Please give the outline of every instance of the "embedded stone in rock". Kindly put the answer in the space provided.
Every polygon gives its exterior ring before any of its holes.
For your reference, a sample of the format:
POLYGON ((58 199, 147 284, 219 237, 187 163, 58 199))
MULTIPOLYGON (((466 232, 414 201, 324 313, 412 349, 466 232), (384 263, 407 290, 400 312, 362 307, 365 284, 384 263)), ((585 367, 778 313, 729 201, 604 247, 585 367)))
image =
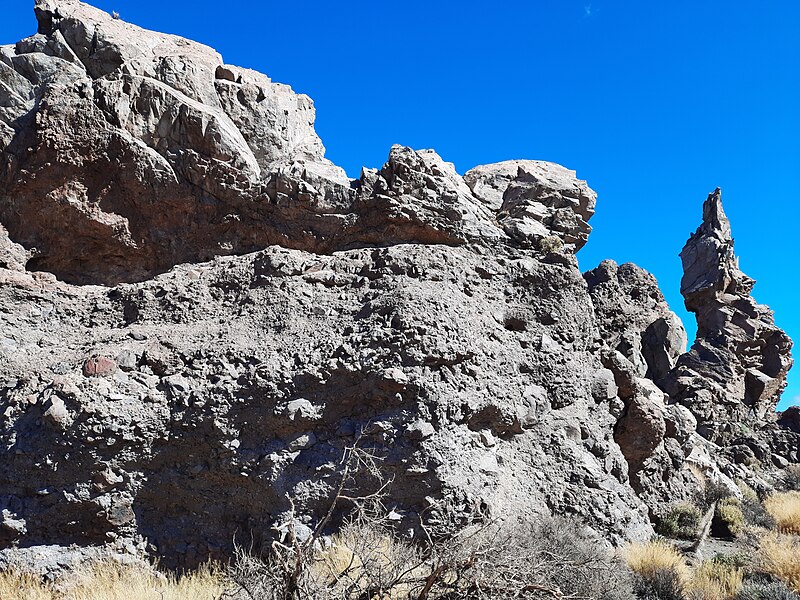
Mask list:
POLYGON ((83 374, 87 377, 100 376, 104 376, 112 374, 117 370, 117 365, 114 360, 104 356, 93 356, 85 361, 83 367, 83 374))

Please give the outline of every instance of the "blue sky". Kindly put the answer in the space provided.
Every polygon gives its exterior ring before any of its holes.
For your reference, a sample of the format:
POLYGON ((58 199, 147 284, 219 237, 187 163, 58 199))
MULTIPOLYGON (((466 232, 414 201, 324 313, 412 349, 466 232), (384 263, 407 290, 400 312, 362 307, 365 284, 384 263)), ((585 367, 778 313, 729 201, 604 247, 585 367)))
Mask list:
MULTIPOLYGON (((402 2, 276 2, 184 0, 96 0, 94 4, 144 27, 182 35, 216 47, 229 63, 260 70, 316 100, 318 129, 332 160, 357 177, 361 166, 381 166, 392 143, 435 149, 462 172, 473 166, 513 158, 549 159, 574 169, 600 194, 593 235, 578 256, 584 270, 605 258, 635 262, 656 275, 667 298, 692 332, 695 320, 684 311, 679 290, 681 270, 677 254, 700 220, 702 200, 717 186, 722 187, 725 207, 731 220, 742 269, 758 281, 753 294, 775 310, 777 323, 800 343, 800 277, 796 235, 800 155, 800 2, 789 0, 754 2, 713 0, 660 2, 539 0, 493 2, 409 0, 402 2)), ((0 43, 10 43, 35 31, 31 0, 3 0, 0 43)), ((800 403, 800 368, 798 364, 781 404, 800 403)))

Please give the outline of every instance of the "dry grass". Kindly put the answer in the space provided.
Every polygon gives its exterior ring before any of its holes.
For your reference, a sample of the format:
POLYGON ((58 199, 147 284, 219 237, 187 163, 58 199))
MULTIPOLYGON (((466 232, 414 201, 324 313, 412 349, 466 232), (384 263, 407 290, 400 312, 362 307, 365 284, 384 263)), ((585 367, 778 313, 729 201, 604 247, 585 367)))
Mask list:
POLYGON ((742 587, 744 573, 743 569, 723 564, 712 560, 704 562, 692 572, 691 578, 688 584, 689 598, 700 600, 730 600, 738 594, 742 587))
POLYGON ((646 579, 651 579, 661 572, 671 571, 677 574, 683 582, 690 580, 689 571, 684 558, 675 547, 664 541, 655 540, 646 543, 634 544, 629 545, 624 551, 624 558, 630 569, 640 576, 646 579))
POLYGON ((777 528, 782 532, 800 535, 800 491, 790 491, 786 492, 774 493, 765 500, 764 505, 766 509, 775 520, 777 528))
POLYGON ((50 600, 54 598, 53 593, 42 584, 39 578, 21 574, 8 572, 0 573, 0 599, 5 600, 50 600))
POLYGON ((762 538, 759 547, 759 555, 762 569, 780 579, 796 592, 800 594, 800 540, 794 536, 783 534, 771 534, 762 538))
POLYGON ((0 573, 0 599, 5 600, 194 600, 217 600, 223 593, 223 579, 217 569, 206 567, 182 577, 160 575, 145 568, 122 565, 111 561, 98 563, 84 571, 76 574, 74 579, 60 591, 32 576, 9 573, 0 573))

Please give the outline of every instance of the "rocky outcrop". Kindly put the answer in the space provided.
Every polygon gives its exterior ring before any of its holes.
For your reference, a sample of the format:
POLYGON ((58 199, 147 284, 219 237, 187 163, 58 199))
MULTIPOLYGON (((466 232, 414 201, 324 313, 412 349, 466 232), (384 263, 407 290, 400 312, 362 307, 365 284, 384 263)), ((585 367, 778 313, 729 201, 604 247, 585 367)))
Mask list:
POLYGON ((662 381, 661 385, 673 400, 689 408, 698 420, 698 432, 713 442, 729 443, 775 420, 775 409, 786 383, 786 375, 792 364, 791 352, 792 342, 782 330, 775 326, 772 311, 766 306, 757 303, 751 295, 754 281, 740 271, 734 250, 730 224, 722 208, 721 195, 718 188, 705 202, 703 208, 703 223, 687 242, 681 253, 684 269, 681 287, 687 309, 696 314, 698 328, 696 340, 690 351, 679 359, 675 368, 662 381))
POLYGON ((513 160, 490 165, 479 166, 466 173, 464 179, 476 196, 497 213, 497 220, 507 234, 521 246, 537 248, 546 252, 565 247, 571 251, 577 251, 585 244, 591 231, 588 221, 594 213, 596 194, 582 181, 576 179, 574 172, 557 165, 540 161, 513 160))
POLYGON ((469 188, 452 167, 431 151, 416 152, 397 146, 381 170, 365 169, 359 180, 349 180, 343 171, 325 159, 323 146, 313 128, 314 108, 310 99, 258 73, 226 64, 214 50, 183 38, 145 31, 75 0, 38 0, 36 7, 40 33, 0 50, 0 150, 0 218, 14 240, 31 252, 28 268, 52 272, 67 282, 111 284, 143 280, 181 263, 203 261, 215 256, 248 253, 275 244, 322 254, 366 246, 416 242, 455 245, 492 242, 510 237, 519 246, 537 246, 543 237, 551 240, 546 250, 577 249, 585 242, 596 195, 570 171, 552 164, 530 161, 508 164, 477 169, 480 178, 497 171, 487 189, 506 198, 497 208, 469 188), (72 233, 66 237, 48 223, 59 222, 72 233))
POLYGON ((686 467, 685 459, 691 450, 697 422, 685 407, 670 404, 668 397, 654 382, 670 371, 686 348, 687 337, 680 319, 670 310, 654 277, 643 269, 631 263, 620 265, 606 259, 596 268, 584 274, 597 318, 602 346, 600 352, 601 360, 613 378, 618 390, 618 397, 612 411, 616 418, 614 437, 628 463, 632 486, 654 514, 677 498, 690 497, 698 491, 698 481, 686 467))
MULTIPOLYGON (((0 172, 0 246, 0 303, 4 316, 0 340, 0 545, 9 548, 77 544, 160 556, 165 565, 187 565, 230 554, 234 540, 270 541, 292 513, 301 527, 315 527, 343 473, 342 458, 356 442, 374 454, 393 481, 387 507, 403 532, 444 531, 481 515, 505 517, 551 513, 576 515, 612 542, 650 535, 647 509, 629 485, 628 464, 613 437, 617 386, 596 351, 597 326, 589 293, 573 253, 587 238, 596 194, 572 172, 553 164, 525 160, 476 168, 463 178, 434 152, 395 146, 382 169, 367 169, 353 182, 323 157, 311 101, 257 73, 225 64, 213 50, 182 38, 147 32, 74 0, 37 1, 38 34, 0 52, 3 136, 0 172)), ((366 474, 351 481, 354 491, 369 490, 374 482, 366 474)))
POLYGON ((685 352, 687 341, 686 332, 679 318, 670 310, 654 277, 631 262, 618 266, 614 261, 605 260, 596 268, 584 274, 598 319, 601 336, 610 349, 621 353, 633 366, 636 376, 656 381, 665 375, 673 368, 678 357, 685 352))
MULTIPOLYGON (((701 336, 687 355, 685 333, 651 276, 634 265, 606 262, 582 276, 574 254, 587 240, 597 195, 573 172, 548 162, 514 161, 476 167, 463 176, 433 151, 394 146, 381 169, 364 169, 356 181, 325 159, 310 100, 260 74, 226 64, 214 50, 182 38, 144 31, 75 0, 37 0, 38 34, 0 50, 0 483, 0 565, 40 558, 43 565, 70 544, 69 560, 112 552, 158 556, 164 565, 183 566, 230 555, 235 540, 259 546, 280 537, 288 518, 305 533, 320 522, 343 475, 343 460, 356 444, 371 453, 389 480, 386 513, 405 534, 442 533, 476 519, 571 513, 613 543, 651 535, 650 518, 671 501, 696 493, 704 478, 735 487, 731 478, 750 475, 736 447, 720 447, 697 434, 724 443, 741 412, 767 422, 788 368, 788 339, 748 295, 753 283, 738 272, 718 198, 685 251, 687 305, 698 314, 701 336), (741 411, 722 416, 729 391, 741 411)), ((752 440, 753 455, 791 461, 789 429, 752 440)), ((358 471, 347 483, 350 494, 375 491, 373 476, 358 471)))
MULTIPOLYGON (((20 545, 117 543, 149 550, 170 564, 188 564, 229 553, 235 535, 265 540, 286 517, 291 495, 302 523, 313 526, 337 484, 343 453, 363 431, 361 443, 381 458, 386 473, 394 478, 389 506, 406 530, 424 520, 432 527, 469 520, 477 510, 503 516, 556 512, 578 515, 613 541, 648 534, 646 511, 627 483, 627 465, 613 438, 609 401, 590 385, 603 370, 591 349, 590 301, 580 274, 573 266, 545 263, 512 251, 490 258, 466 249, 411 244, 382 249, 361 249, 324 256, 274 247, 255 254, 177 268, 150 282, 107 288, 33 284, 2 287, 2 306, 8 310, 4 330, 0 483, 9 524, 6 542, 20 545)), ((355 484, 369 490, 369 479, 355 484)))

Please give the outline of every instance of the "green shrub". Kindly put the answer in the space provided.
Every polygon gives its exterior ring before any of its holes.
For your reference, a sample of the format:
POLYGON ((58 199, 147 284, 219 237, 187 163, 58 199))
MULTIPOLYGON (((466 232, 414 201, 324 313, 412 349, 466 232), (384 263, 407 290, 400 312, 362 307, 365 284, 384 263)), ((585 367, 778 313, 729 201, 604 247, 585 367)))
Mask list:
POLYGON ((637 576, 634 585, 634 590, 637 596, 641 600, 685 600, 685 595, 684 584, 679 573, 671 569, 661 569, 656 571, 647 577, 637 576))
POLYGON ((767 577, 749 580, 745 582, 741 590, 734 598, 734 600, 800 600, 800 596, 791 591, 785 584, 767 577))
POLYGON ((721 483, 711 482, 706 482, 702 495, 698 502, 703 507, 707 509, 711 507, 715 503, 734 496, 733 492, 725 485, 721 483))
POLYGON ((791 465, 784 470, 782 480, 782 486, 785 490, 792 491, 800 491, 800 465, 791 465))
POLYGON ((775 523, 773 517, 767 512, 757 494, 752 488, 742 481, 738 481, 737 484, 742 493, 741 508, 746 525, 767 529, 774 529, 775 523))
POLYGON ((558 253, 563 250, 564 242, 560 237, 552 235, 554 236, 545 236, 540 239, 538 243, 539 249, 542 252, 546 254, 553 253, 558 253))
POLYGON ((723 535, 729 535, 735 537, 740 535, 744 532, 745 524, 745 518, 739 501, 733 497, 729 497, 721 500, 717 503, 714 516, 715 524, 720 524, 723 535))
POLYGON ((695 539, 698 535, 699 524, 702 517, 702 513, 700 509, 694 505, 687 503, 681 503, 672 506, 666 514, 660 520, 657 530, 659 534, 667 537, 685 539, 695 539))

